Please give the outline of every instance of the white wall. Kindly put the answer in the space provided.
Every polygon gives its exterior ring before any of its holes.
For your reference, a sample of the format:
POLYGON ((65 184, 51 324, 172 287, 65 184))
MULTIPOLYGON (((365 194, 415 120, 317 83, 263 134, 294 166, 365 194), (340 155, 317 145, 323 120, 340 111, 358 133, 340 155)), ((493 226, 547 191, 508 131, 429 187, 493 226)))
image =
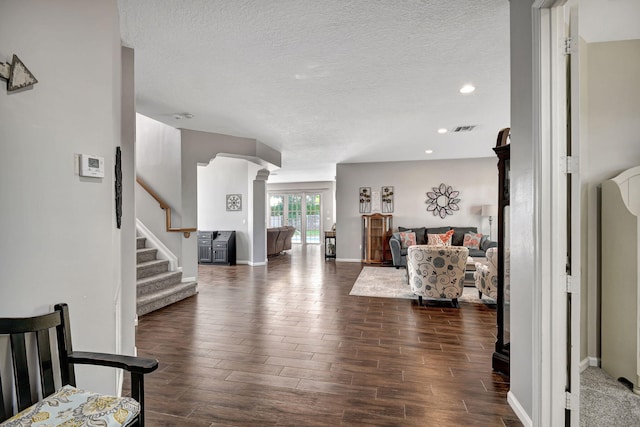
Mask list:
POLYGON ((245 160, 223 157, 216 157, 207 166, 197 166, 197 178, 198 230, 231 230, 236 231, 236 254, 237 262, 247 264, 250 259, 250 251, 251 239, 248 231, 251 214, 248 203, 250 199, 249 188, 250 182, 248 178, 249 163, 245 160), (242 211, 226 211, 226 194, 242 194, 242 211))
MULTIPOLYGON (((177 129, 137 113, 136 118, 136 174, 160 196, 172 208, 172 227, 195 227, 195 223, 183 223, 181 215, 182 192, 181 181, 181 132, 177 129)), ((166 232, 166 212, 160 208, 158 202, 145 190, 136 183, 136 216, 151 232, 157 236, 178 259, 178 264, 182 267, 182 243, 185 238, 182 233, 166 232)))
MULTIPOLYGON (((413 227, 423 226, 432 227, 444 226, 477 227, 479 232, 489 234, 489 220, 480 216, 481 206, 485 204, 497 204, 497 157, 454 160, 337 164, 336 195, 337 218, 336 222, 337 240, 337 260, 361 261, 361 213, 359 213, 359 187, 371 187, 373 191, 380 191, 381 186, 394 186, 394 201, 393 224, 395 230, 398 226, 413 227), (452 186, 456 190, 460 191, 460 211, 443 219, 426 211, 426 193, 442 183, 452 186)), ((495 222, 492 233, 497 234, 495 222)))
POLYGON ((582 328, 589 331, 586 336, 588 354, 584 354, 584 345, 582 357, 600 358, 600 292, 606 292, 606 284, 600 285, 599 257, 600 237, 600 191, 602 182, 631 167, 640 165, 640 86, 636 83, 640 72, 640 40, 624 41, 586 44, 581 54, 586 56, 586 75, 581 76, 585 81, 587 102, 586 123, 588 141, 586 169, 583 173, 586 198, 587 235, 583 237, 588 246, 582 249, 587 251, 586 278, 583 282, 583 291, 588 297, 588 307, 583 309, 582 328))
MULTIPOLYGON (((116 228, 113 170, 116 146, 121 144, 121 52, 117 6, 115 0, 97 2, 26 0, 0 3, 0 61, 8 61, 15 52, 40 81, 31 89, 9 94, 2 84, 0 88, 0 246, 0 313, 4 316, 25 316, 48 312, 56 302, 69 303, 74 347, 79 350, 114 352, 120 345, 117 324, 116 302, 120 297, 122 278, 128 274, 121 270, 121 232, 116 228), (101 179, 81 178, 74 171, 74 153, 94 154, 105 158, 105 177, 101 179)), ((77 370, 78 386, 111 393, 116 391, 116 370, 83 367, 77 370)), ((134 324, 121 325, 131 334, 134 324)), ((127 300, 122 303, 135 306, 135 300, 127 300)), ((122 351, 131 353, 134 349, 122 347, 122 351)), ((122 312, 132 312, 130 306, 122 312)))

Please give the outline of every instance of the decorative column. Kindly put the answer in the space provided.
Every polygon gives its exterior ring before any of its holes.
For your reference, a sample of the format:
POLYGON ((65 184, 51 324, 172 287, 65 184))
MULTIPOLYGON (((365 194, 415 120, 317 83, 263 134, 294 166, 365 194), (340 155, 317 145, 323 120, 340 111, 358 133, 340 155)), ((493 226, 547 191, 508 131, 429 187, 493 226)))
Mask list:
POLYGON ((249 227, 249 231, 252 236, 252 243, 250 256, 252 265, 264 265, 267 259, 266 246, 267 199, 266 182, 270 173, 267 169, 260 169, 257 173, 253 185, 252 212, 251 221, 249 227))

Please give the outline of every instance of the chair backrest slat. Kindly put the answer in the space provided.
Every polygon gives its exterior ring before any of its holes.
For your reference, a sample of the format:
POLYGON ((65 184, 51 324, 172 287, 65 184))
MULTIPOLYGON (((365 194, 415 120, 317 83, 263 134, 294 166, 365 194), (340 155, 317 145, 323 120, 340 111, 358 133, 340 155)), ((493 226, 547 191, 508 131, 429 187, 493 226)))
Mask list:
POLYGON ((0 372, 0 422, 8 418, 6 413, 5 406, 5 401, 3 392, 2 381, 2 376, 0 372))
MULTIPOLYGON (((56 311, 39 316, 24 318, 0 318, 0 335, 9 337, 12 364, 13 384, 14 392, 4 396, 2 389, 2 382, 0 382, 0 423, 12 416, 15 408, 11 407, 13 403, 14 393, 18 411, 22 411, 34 403, 37 399, 33 401, 30 378, 36 373, 29 374, 29 366, 37 363, 41 381, 42 395, 47 396, 55 391, 50 331, 59 326, 62 322, 60 313, 56 311), (35 355, 30 360, 27 356, 27 346, 31 343, 34 337, 37 345, 37 361, 35 355)), ((4 375, 5 381, 12 376, 8 372, 4 375)))
POLYGON ((43 396, 47 396, 55 392, 54 377, 51 349, 49 334, 49 330, 41 330, 37 332, 37 339, 40 373, 41 385, 43 392, 43 396))
POLYGON ((76 386, 75 377, 75 373, 73 364, 69 363, 68 354, 73 351, 71 338, 70 321, 68 306, 65 302, 54 306, 55 313, 59 315, 60 319, 60 323, 57 327, 58 350, 60 361, 60 369, 62 384, 76 386))
POLYGON ((31 398, 31 389, 29 377, 27 356, 26 351, 25 333, 17 333, 11 335, 12 358, 17 402, 19 411, 26 409, 34 403, 31 398))

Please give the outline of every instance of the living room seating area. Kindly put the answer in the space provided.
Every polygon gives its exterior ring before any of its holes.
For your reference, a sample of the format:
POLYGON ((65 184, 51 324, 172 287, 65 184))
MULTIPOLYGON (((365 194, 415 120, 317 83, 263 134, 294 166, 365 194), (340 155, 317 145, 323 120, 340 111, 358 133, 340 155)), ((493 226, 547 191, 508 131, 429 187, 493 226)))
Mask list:
POLYGON ((392 254, 393 266, 398 268, 407 266, 407 252, 409 247, 415 245, 454 246, 464 247, 468 249, 468 256, 475 258, 477 257, 484 258, 488 249, 497 245, 495 241, 490 240, 489 236, 481 234, 477 232, 477 227, 455 227, 446 226, 433 228, 419 227, 398 227, 398 231, 393 233, 389 240, 389 244, 392 254))

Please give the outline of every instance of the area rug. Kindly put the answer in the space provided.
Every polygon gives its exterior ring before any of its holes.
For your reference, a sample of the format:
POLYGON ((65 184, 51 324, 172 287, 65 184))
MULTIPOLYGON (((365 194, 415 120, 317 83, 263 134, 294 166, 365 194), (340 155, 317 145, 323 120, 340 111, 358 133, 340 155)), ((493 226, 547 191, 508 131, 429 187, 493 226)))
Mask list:
MULTIPOLYGON (((411 292, 406 276, 406 270, 387 267, 363 267, 351 290, 349 295, 385 298, 414 299, 417 300, 417 296, 411 292)), ((496 301, 485 296, 483 296, 482 300, 478 298, 477 288, 465 286, 463 294, 458 300, 460 302, 483 303, 489 305, 495 305, 496 301)))

